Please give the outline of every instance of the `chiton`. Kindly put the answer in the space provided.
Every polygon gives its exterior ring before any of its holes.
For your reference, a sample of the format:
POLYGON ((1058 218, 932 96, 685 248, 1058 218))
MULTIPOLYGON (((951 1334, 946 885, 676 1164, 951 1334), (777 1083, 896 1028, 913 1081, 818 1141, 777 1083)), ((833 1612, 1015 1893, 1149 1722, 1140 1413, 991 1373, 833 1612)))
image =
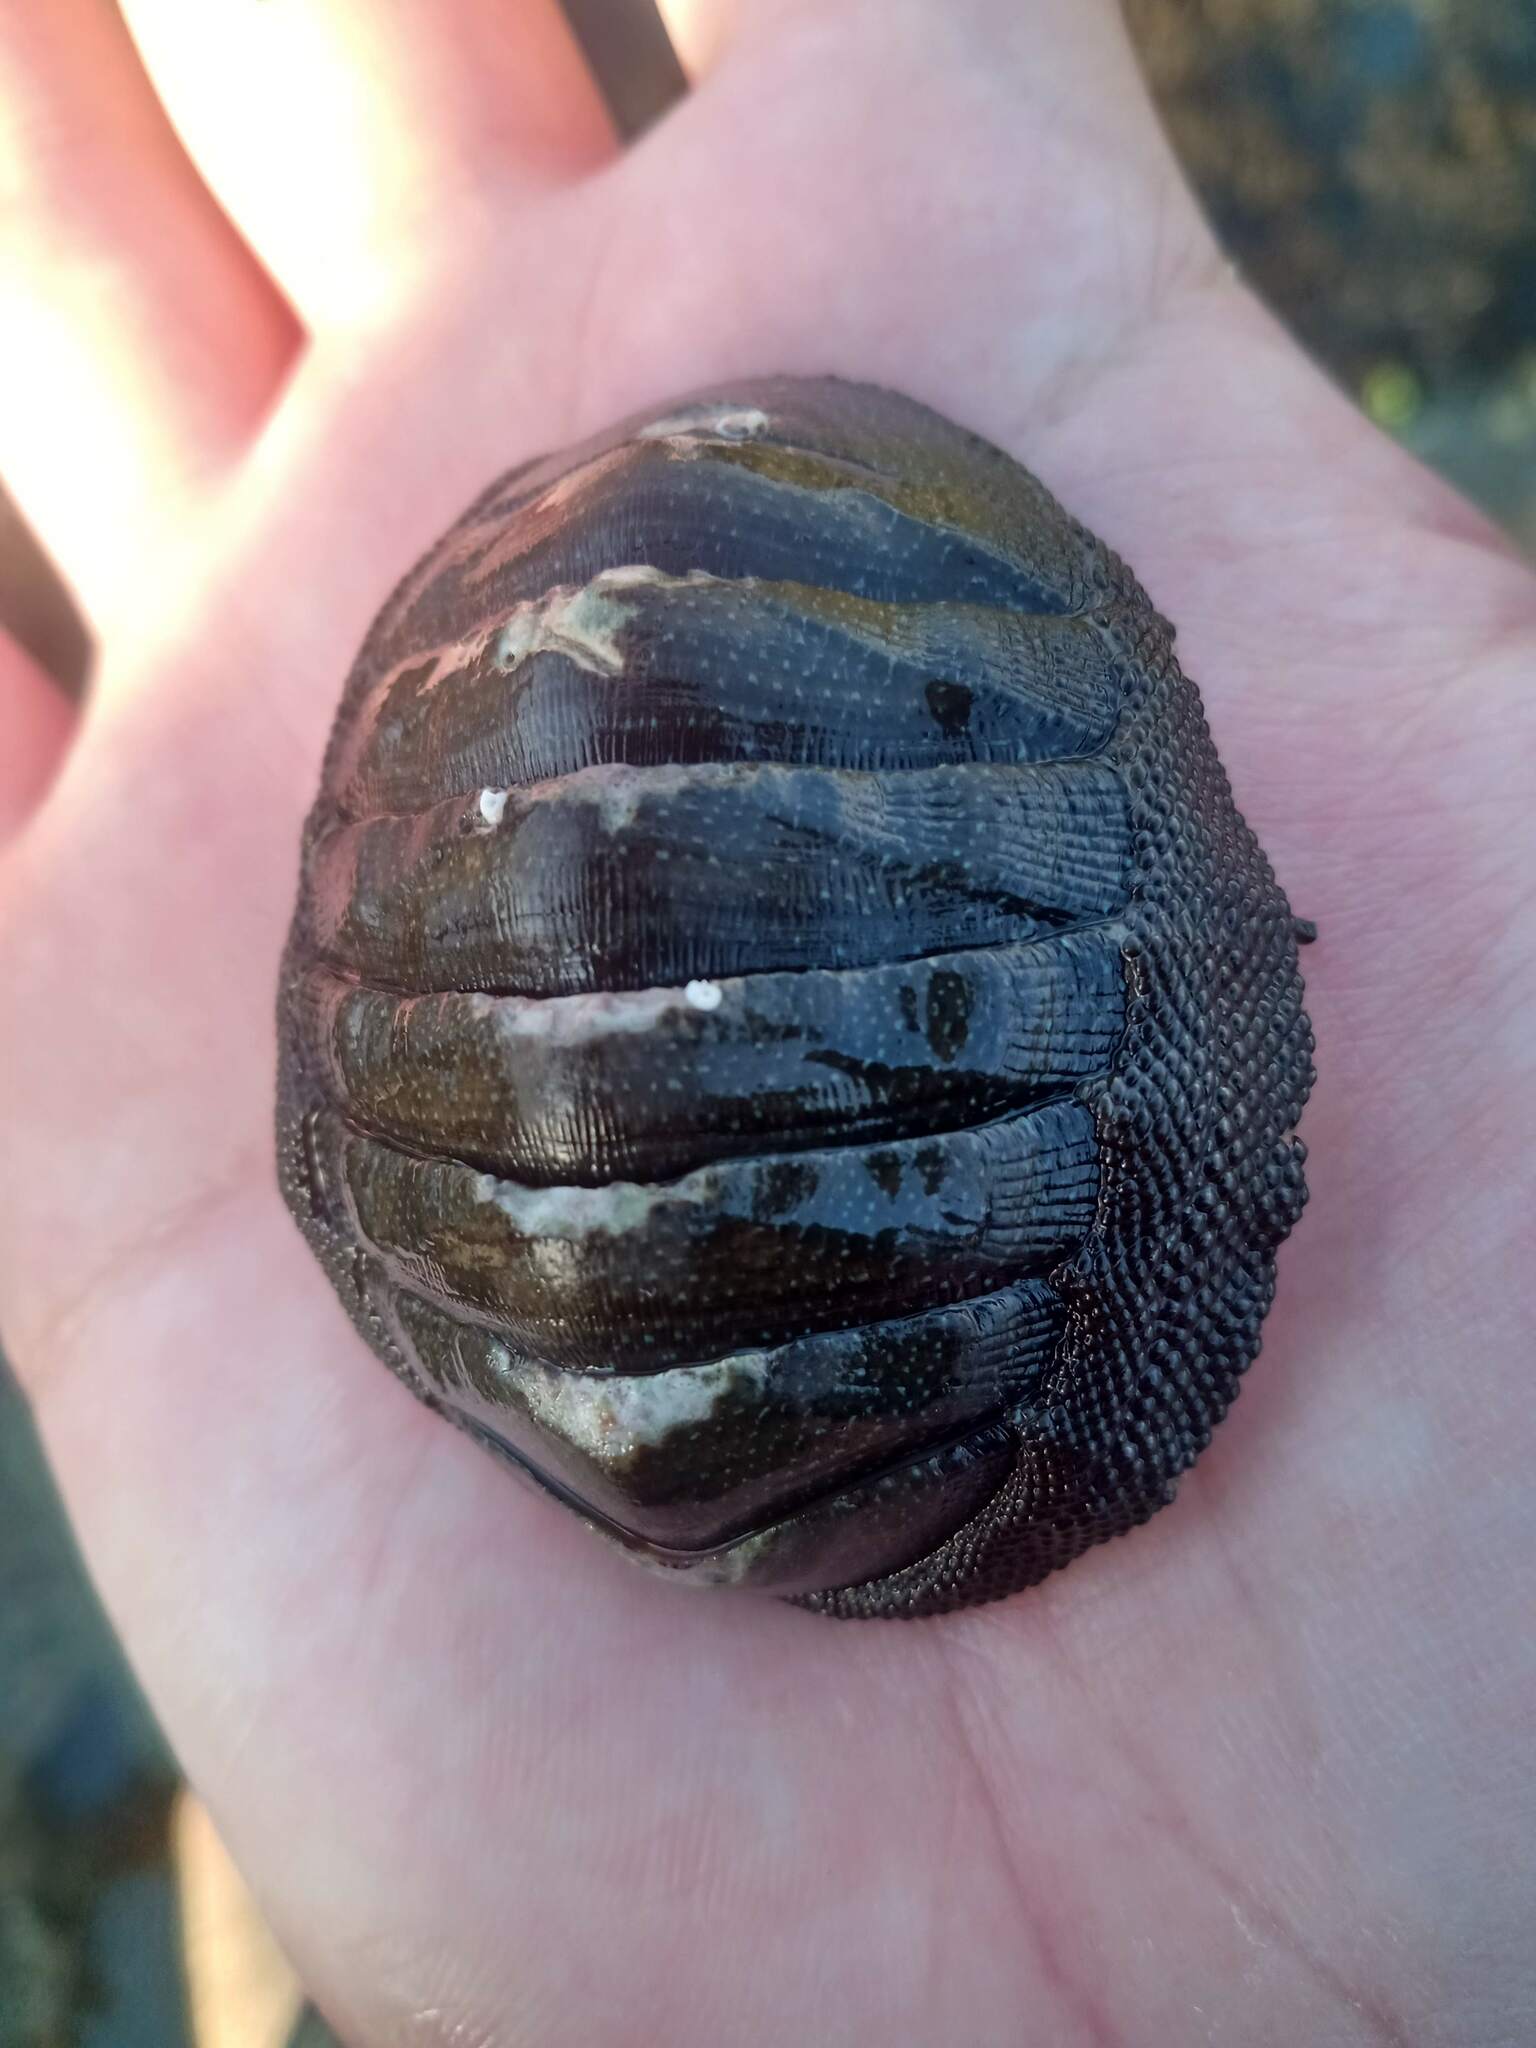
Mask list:
POLYGON ((278 1144, 283 1194, 363 1337, 417 1394, 635 1555, 684 1580, 767 1589, 836 1615, 924 1615, 1012 1593, 1163 1506, 1236 1394, 1273 1294, 1275 1253, 1306 1199, 1297 1122, 1312 1079, 1295 919, 1229 788, 1166 624, 1121 563, 1001 451, 901 395, 839 381, 773 378, 688 397, 499 479, 395 590, 348 679, 303 845, 301 890, 281 979, 278 1144))

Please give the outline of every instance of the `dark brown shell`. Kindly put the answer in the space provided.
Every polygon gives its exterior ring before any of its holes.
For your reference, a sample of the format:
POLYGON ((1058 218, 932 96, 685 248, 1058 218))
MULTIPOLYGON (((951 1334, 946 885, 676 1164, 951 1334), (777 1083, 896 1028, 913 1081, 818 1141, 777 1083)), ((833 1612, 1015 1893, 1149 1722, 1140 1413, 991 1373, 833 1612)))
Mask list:
POLYGON ((901 396, 831 381, 772 379, 680 401, 496 483, 391 596, 350 676, 311 820, 280 1001, 279 1162, 284 1195, 365 1339, 413 1389, 631 1550, 681 1577, 767 1588, 841 1615, 930 1613, 1011 1593, 1162 1506, 1233 1398, 1273 1293, 1274 1255, 1306 1197, 1295 1125, 1312 1078, 1292 913, 1231 795, 1167 628, 1121 564, 1002 453, 901 396))

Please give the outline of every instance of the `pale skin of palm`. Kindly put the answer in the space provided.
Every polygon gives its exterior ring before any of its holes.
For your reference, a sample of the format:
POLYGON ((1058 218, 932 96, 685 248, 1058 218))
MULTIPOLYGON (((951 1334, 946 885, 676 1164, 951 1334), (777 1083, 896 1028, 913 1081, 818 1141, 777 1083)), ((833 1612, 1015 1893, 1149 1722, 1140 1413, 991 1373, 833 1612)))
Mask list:
POLYGON ((17 146, 0 246, 20 362, 0 399, 0 468, 73 579, 106 648, 95 698, 76 722, 14 647, 1 656, 0 1310, 96 1579, 173 1741, 313 1993, 349 2042, 646 2044, 1515 2043, 1531 2020, 1532 1648, 1532 825, 1536 580, 1475 513, 1368 428, 1259 310, 1216 252, 1174 168, 1108 0, 754 0, 675 115, 622 158, 553 8, 538 0, 125 7, 161 104, 97 0, 0 14, 0 87, 17 146), (1169 1513, 1025 1596, 935 1623, 838 1625, 767 1602, 682 1593, 639 1574, 420 1408, 361 1347, 279 1203, 272 1166, 273 998, 303 816, 347 662, 394 578, 498 469, 703 381, 778 369, 892 383, 995 438, 1130 560, 1178 631, 1242 805, 1321 942, 1306 956, 1320 1080, 1305 1122, 1314 1191, 1244 1396, 1169 1513))

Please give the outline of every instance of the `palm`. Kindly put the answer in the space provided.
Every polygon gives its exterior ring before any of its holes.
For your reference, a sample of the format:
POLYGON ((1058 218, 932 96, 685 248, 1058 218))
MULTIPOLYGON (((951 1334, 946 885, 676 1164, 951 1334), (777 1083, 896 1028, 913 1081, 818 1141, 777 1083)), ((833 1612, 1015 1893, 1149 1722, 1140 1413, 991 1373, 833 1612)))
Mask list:
POLYGON ((1092 51, 1050 51, 1050 94, 1033 106, 1009 10, 975 5, 869 54, 858 8, 765 39, 627 161, 444 246, 400 311, 313 347, 255 453, 213 501, 187 496, 183 566, 163 572, 65 772, 4 871, 3 1117, 15 1162, 0 1248, 8 1323, 99 1577, 179 1744, 321 2001, 361 2039, 429 2039, 655 2041, 1495 2040, 1513 2025, 1520 1628, 1509 1580, 1529 1551, 1529 1424, 1518 1390, 1516 1023, 1536 948, 1518 893, 1521 687, 1536 649, 1536 587, 1463 510, 1356 423, 1217 270, 1139 107, 1069 102, 1092 51), (271 1008, 301 819, 349 654, 394 576, 498 468, 699 380, 757 369, 841 370, 906 387, 1003 441, 1131 559, 1180 630, 1239 794, 1298 906, 1323 927, 1311 980, 1323 1080, 1308 1119, 1316 1202, 1287 1258, 1263 1365, 1173 1514, 1014 1603, 918 1628, 842 1628, 775 1606, 682 1596, 638 1576, 417 1408, 362 1351, 280 1207, 270 1162, 271 1008))

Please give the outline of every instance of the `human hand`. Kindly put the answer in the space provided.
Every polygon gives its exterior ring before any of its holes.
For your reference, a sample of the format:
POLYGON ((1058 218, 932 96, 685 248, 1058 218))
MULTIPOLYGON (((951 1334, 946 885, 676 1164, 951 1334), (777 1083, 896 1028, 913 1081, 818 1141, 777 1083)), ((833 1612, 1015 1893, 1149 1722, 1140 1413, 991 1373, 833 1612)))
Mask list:
POLYGON ((1536 581, 1471 511, 1364 425, 1232 280, 1183 190, 1107 0, 756 0, 717 68, 662 127, 620 159, 549 0, 442 0, 435 7, 126 0, 168 108, 228 216, 203 191, 98 0, 7 14, 0 71, 19 141, 6 239, 14 375, 0 404, 0 464, 101 625, 108 655, 77 730, 13 648, 0 656, 0 812, 16 825, 0 869, 0 1295, 7 1333, 95 1574, 171 1736, 320 2004, 355 2042, 639 2043, 1512 2042, 1528 2007, 1531 1632, 1520 1585, 1531 1556, 1530 1010, 1536 961, 1529 873, 1536 581), (1179 632, 1242 806, 1322 943, 1306 957, 1321 1079, 1305 1122, 1314 1188, 1246 1394, 1169 1513, 1021 1598, 929 1624, 848 1628, 768 1603, 686 1595, 639 1575, 424 1411, 365 1353, 280 1205, 272 1169, 272 1008, 304 814, 349 657, 393 580, 496 471, 700 382, 760 371, 839 372, 900 387, 999 441, 1130 561, 1179 632))

